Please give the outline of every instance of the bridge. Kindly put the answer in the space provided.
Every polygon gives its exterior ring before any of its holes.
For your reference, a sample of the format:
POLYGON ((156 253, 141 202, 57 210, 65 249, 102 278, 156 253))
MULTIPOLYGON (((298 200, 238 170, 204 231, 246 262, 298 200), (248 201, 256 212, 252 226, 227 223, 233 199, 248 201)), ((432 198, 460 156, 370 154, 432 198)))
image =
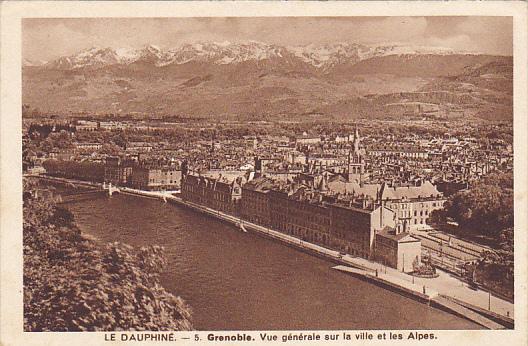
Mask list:
POLYGON ((111 196, 114 194, 112 193, 119 193, 121 192, 119 188, 116 186, 112 185, 112 183, 108 183, 108 186, 105 181, 102 186, 103 190, 104 190, 108 191, 108 195, 111 196))
POLYGON ((60 202, 58 203, 69 203, 82 201, 92 199, 96 197, 96 196, 100 196, 107 192, 106 191, 101 189, 91 189, 93 190, 78 192, 76 193, 60 195, 60 202))
MULTIPOLYGON (((78 192, 70 194, 62 195, 61 198, 60 203, 68 203, 82 201, 94 198, 94 197, 99 196, 106 194, 106 195, 111 196, 115 193, 119 193, 121 192, 119 188, 115 186, 110 183, 109 184, 103 183, 102 187, 95 187, 91 186, 90 189, 91 190, 78 192)), ((74 183, 70 185, 75 185, 74 183)))

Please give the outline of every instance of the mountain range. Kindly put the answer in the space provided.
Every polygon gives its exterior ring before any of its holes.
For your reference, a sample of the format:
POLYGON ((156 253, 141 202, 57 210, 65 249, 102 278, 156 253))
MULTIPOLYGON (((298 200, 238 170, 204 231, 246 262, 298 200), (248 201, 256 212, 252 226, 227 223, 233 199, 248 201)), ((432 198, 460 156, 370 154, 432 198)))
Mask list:
POLYGON ((97 68, 113 65, 125 65, 143 62, 152 64, 158 67, 174 64, 184 64, 190 62, 206 62, 220 65, 250 61, 258 61, 278 59, 293 63, 297 60, 319 69, 325 70, 344 62, 353 63, 375 57, 391 55, 440 54, 444 55, 457 53, 449 48, 436 47, 393 45, 369 46, 358 44, 338 43, 319 45, 296 46, 286 47, 254 41, 249 41, 242 43, 221 42, 199 42, 191 44, 184 44, 178 47, 166 50, 150 44, 140 49, 119 48, 115 49, 108 47, 104 48, 96 47, 89 48, 70 56, 61 57, 49 62, 24 60, 24 66, 35 66, 44 65, 49 68, 62 69, 97 68))
POLYGON ((23 102, 47 112, 129 113, 136 112, 151 114, 222 117, 229 116, 256 118, 317 116, 360 117, 381 116, 388 111, 384 102, 388 97, 372 97, 392 94, 391 103, 419 102, 436 104, 443 109, 464 109, 467 115, 501 119, 511 117, 512 99, 512 57, 486 55, 473 52, 459 52, 444 48, 434 47, 391 45, 370 46, 352 43, 338 43, 289 47, 252 41, 240 43, 221 42, 203 42, 188 44, 165 50, 151 44, 139 49, 115 48, 92 48, 47 62, 23 61, 23 102), (440 101, 437 96, 439 91, 451 93, 452 97, 440 101), (409 97, 406 93, 414 93, 419 96, 409 97))

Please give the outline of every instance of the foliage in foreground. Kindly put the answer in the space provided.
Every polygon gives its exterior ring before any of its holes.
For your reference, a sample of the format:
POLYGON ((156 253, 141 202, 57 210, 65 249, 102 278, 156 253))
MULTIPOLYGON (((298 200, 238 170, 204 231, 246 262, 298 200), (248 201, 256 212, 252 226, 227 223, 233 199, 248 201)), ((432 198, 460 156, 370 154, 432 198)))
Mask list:
POLYGON ((159 283, 160 272, 165 262, 160 246, 142 247, 138 252, 129 246, 117 243, 102 246, 82 236, 80 231, 73 223, 73 218, 69 211, 56 206, 53 200, 26 184, 24 196, 24 223, 23 227, 24 247, 24 331, 69 331, 146 330, 192 330, 190 310, 181 299, 166 291, 159 283))

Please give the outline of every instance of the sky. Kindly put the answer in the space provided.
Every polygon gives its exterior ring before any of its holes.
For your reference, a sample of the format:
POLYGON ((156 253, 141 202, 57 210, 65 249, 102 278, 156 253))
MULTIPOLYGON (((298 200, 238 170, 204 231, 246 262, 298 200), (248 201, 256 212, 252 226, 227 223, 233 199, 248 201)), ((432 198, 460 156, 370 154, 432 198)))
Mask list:
POLYGON ((512 55, 513 48, 512 17, 453 16, 449 17, 252 17, 184 18, 110 18, 24 19, 22 25, 22 50, 23 58, 35 61, 42 60, 47 61, 62 56, 72 55, 84 49, 93 47, 138 48, 151 44, 166 48, 172 48, 184 43, 192 43, 197 41, 236 42, 251 40, 288 46, 342 42, 374 45, 379 44, 397 44, 444 47, 459 51, 467 51, 501 55, 512 55))

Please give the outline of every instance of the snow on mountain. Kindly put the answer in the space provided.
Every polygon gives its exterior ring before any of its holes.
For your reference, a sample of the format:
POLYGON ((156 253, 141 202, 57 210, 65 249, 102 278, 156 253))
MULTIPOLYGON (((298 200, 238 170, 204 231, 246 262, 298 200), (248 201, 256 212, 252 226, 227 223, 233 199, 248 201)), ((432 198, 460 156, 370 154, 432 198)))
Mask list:
POLYGON ((185 44, 177 48, 172 49, 167 52, 170 58, 163 62, 163 64, 169 64, 173 63, 180 64, 186 63, 191 61, 210 62, 221 65, 225 64, 236 63, 247 61, 257 61, 282 57, 286 50, 284 47, 277 46, 254 41, 250 41, 242 43, 236 43, 224 42, 220 43, 212 42, 201 42, 190 44, 185 44))
POLYGON ((382 45, 378 46, 371 47, 370 52, 366 55, 370 57, 376 56, 399 55, 423 55, 428 54, 441 55, 464 54, 468 52, 456 51, 450 48, 442 47, 421 46, 401 45, 382 45))
POLYGON ((41 66, 46 64, 48 62, 41 60, 37 60, 23 59, 22 64, 22 66, 41 66))
POLYGON ((312 44, 305 46, 301 46, 289 47, 289 49, 293 51, 295 55, 300 58, 305 62, 310 64, 317 68, 327 69, 340 63, 347 62, 355 63, 361 59, 361 55, 368 47, 358 44, 336 43, 334 44, 316 45, 312 44))
POLYGON ((84 67, 101 67, 120 63, 120 60, 115 51, 110 48, 105 48, 91 47, 93 48, 86 49, 74 55, 67 57, 62 57, 56 60, 49 62, 46 66, 59 69, 74 69, 84 67))
POLYGON ((137 60, 140 56, 138 50, 136 50, 128 48, 119 48, 114 50, 119 60, 123 63, 130 63, 137 60))
POLYGON ((148 63, 159 67, 174 64, 183 64, 191 62, 203 62, 223 65, 250 61, 257 62, 265 60, 284 59, 291 61, 296 59, 323 71, 343 63, 356 63, 362 60, 383 56, 395 55, 436 54, 444 55, 457 53, 449 48, 435 47, 394 45, 368 46, 359 44, 337 43, 320 45, 312 44, 304 46, 294 46, 286 47, 254 41, 250 41, 235 43, 225 41, 220 43, 214 42, 200 42, 184 44, 174 48, 164 50, 154 45, 148 45, 140 49, 117 48, 119 49, 94 47, 82 51, 72 56, 62 57, 47 64, 48 67, 60 69, 76 69, 86 67, 97 68, 109 65, 125 65, 133 63, 148 63))

